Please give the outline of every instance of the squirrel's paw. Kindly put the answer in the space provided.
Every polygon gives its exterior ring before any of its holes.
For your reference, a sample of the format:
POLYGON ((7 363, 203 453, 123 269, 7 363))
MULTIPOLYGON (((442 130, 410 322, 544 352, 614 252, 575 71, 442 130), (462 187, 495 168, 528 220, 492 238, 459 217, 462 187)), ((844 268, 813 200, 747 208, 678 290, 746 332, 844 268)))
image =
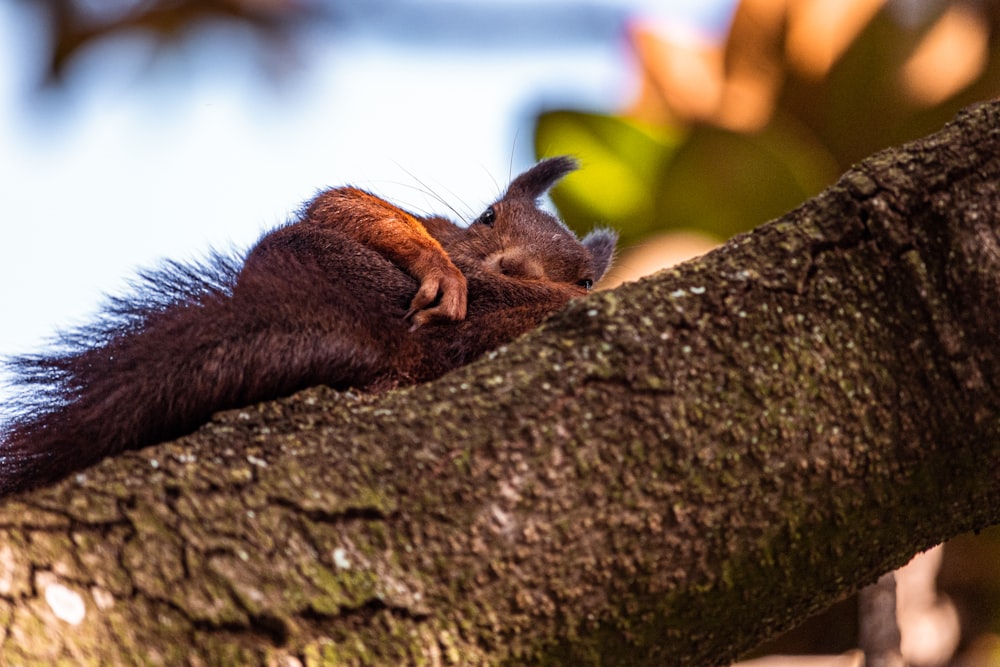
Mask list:
POLYGON ((405 314, 405 319, 412 319, 412 331, 433 320, 450 320, 457 321, 465 318, 467 303, 467 288, 466 279, 456 267, 446 267, 446 269, 433 269, 424 275, 420 286, 410 305, 410 310, 405 314))

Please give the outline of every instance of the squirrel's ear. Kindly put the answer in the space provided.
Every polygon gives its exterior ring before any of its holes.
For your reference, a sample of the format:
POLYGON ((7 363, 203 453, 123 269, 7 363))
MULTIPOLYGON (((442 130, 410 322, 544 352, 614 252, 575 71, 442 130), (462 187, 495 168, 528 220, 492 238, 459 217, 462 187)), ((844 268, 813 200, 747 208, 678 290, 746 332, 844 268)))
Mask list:
POLYGON ((511 182, 503 199, 537 199, 552 187, 557 181, 570 172, 578 168, 578 162, 573 158, 566 155, 542 160, 533 167, 520 175, 511 182))
POLYGON ((591 264, 594 274, 594 282, 600 279, 611 265, 618 236, 616 231, 605 228, 596 228, 585 236, 582 243, 591 255, 591 264))

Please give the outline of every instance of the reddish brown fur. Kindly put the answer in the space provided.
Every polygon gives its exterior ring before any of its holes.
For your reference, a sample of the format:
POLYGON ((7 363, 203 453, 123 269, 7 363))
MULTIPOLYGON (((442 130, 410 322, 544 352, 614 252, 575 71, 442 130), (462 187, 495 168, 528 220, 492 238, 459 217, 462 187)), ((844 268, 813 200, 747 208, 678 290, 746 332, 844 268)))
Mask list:
POLYGON ((435 318, 459 320, 465 317, 467 291, 464 277, 451 261, 439 242, 415 216, 371 194, 353 187, 346 187, 326 191, 315 198, 306 209, 304 224, 318 225, 326 232, 346 235, 383 255, 418 280, 421 286, 411 302, 407 317, 414 315, 416 327, 435 318), (428 307, 441 292, 441 300, 436 306, 428 307))
POLYGON ((58 348, 46 354, 15 359, 9 363, 25 388, 32 388, 0 444, 0 494, 50 482, 116 453, 182 435, 208 420, 213 412, 281 396, 316 383, 371 392, 433 379, 534 327, 599 278, 610 262, 615 236, 599 229, 580 242, 558 220, 538 209, 535 200, 575 165, 568 158, 553 158, 519 176, 486 216, 464 229, 441 217, 419 218, 354 187, 329 190, 313 200, 298 221, 265 234, 242 263, 216 254, 202 267, 170 263, 158 272, 145 274, 136 295, 111 301, 95 324, 62 336, 58 348))

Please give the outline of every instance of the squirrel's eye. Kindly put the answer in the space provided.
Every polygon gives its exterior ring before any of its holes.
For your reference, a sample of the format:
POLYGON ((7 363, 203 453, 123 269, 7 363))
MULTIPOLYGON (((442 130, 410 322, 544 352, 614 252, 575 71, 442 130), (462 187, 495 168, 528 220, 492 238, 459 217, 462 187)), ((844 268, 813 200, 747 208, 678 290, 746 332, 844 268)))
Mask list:
POLYGON ((483 224, 489 227, 492 227, 495 221, 496 217, 496 213, 493 207, 491 206, 484 211, 475 222, 478 223, 483 224))
POLYGON ((593 286, 593 280, 588 278, 587 279, 583 279, 577 282, 577 285, 580 286, 589 291, 593 286))

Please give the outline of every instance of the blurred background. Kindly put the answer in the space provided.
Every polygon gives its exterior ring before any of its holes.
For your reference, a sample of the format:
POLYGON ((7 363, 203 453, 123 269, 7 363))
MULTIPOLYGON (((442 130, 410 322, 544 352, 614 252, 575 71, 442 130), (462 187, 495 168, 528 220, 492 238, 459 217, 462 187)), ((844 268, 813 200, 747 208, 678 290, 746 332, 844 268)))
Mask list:
MULTIPOLYGON (((569 152, 585 166, 553 192, 558 211, 580 233, 599 223, 620 229, 623 249, 610 285, 690 257, 788 210, 835 180, 851 164, 875 151, 934 131, 965 105, 1000 93, 1000 0, 426 0, 5 0, 0 7, 0 356, 37 350, 50 335, 95 313, 103 293, 120 293, 137 268, 155 265, 159 258, 195 259, 209 248, 247 248, 262 232, 291 218, 299 205, 322 188, 352 182, 412 210, 471 220, 522 170, 540 157, 569 152)), ((1000 537, 990 532, 954 541, 899 575, 899 605, 908 660, 915 665, 1000 665, 1000 537)), ((857 603, 848 601, 762 651, 833 656, 828 664, 856 664, 857 603)))

